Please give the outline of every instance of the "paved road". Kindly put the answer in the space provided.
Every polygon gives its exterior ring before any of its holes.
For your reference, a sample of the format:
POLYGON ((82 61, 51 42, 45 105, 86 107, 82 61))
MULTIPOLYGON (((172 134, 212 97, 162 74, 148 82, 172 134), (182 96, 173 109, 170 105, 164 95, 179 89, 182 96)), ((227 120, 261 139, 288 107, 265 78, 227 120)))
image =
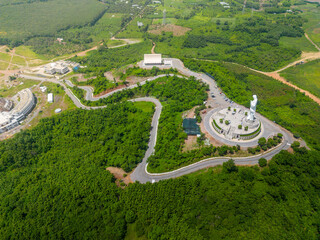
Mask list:
MULTIPOLYGON (((124 87, 120 89, 117 89, 113 91, 97 97, 98 96, 94 96, 93 93, 94 89, 92 87, 88 86, 77 86, 80 88, 86 91, 86 94, 85 99, 88 100, 92 101, 96 101, 103 98, 106 98, 114 94, 114 93, 122 91, 122 90, 131 89, 138 87, 138 85, 136 84, 125 87, 124 87)), ((157 76, 148 78, 148 79, 141 82, 140 81, 140 85, 144 85, 147 82, 153 81, 161 77, 164 77, 168 75, 166 74, 162 74, 157 76)), ((74 85, 70 80, 66 80, 67 85, 71 87, 75 86, 74 85)), ((167 74, 170 76, 174 76, 174 74, 167 74)), ((178 77, 183 78, 182 76, 178 76, 178 77)))
MULTIPOLYGON (((156 144, 158 125, 162 109, 161 103, 156 98, 145 97, 147 98, 137 98, 130 101, 148 101, 153 102, 156 106, 154 115, 151 124, 150 139, 148 144, 148 148, 142 161, 133 172, 130 177, 134 181, 138 181, 142 183, 151 182, 155 182, 166 179, 174 178, 197 171, 202 169, 219 165, 231 158, 223 157, 209 158, 182 168, 166 173, 152 174, 147 171, 147 161, 153 152, 156 144)), ((272 129, 275 133, 280 132, 283 134, 284 138, 283 142, 275 148, 263 154, 244 158, 233 158, 236 164, 241 165, 252 165, 257 164, 259 159, 262 157, 270 159, 281 151, 288 149, 293 141, 291 134, 286 130, 280 127, 262 116, 258 116, 264 121, 263 124, 268 128, 272 129)), ((183 63, 178 59, 170 59, 172 62, 172 67, 177 68, 183 75, 192 76, 208 84, 211 92, 215 93, 216 97, 216 101, 219 106, 224 107, 229 105, 223 98, 223 94, 220 94, 221 90, 217 86, 214 80, 206 75, 193 72, 184 67, 183 63)), ((53 82, 62 85, 69 97, 70 97, 77 107, 88 109, 95 109, 91 107, 84 106, 79 100, 66 86, 63 82, 55 79, 46 79, 33 76, 19 75, 22 77, 30 79, 44 81, 42 80, 53 82)), ((124 89, 119 89, 98 97, 93 97, 93 89, 90 87, 80 87, 87 91, 86 98, 87 100, 96 101, 101 98, 105 98, 124 89)), ((211 116, 209 112, 204 119, 207 130, 216 137, 214 132, 210 132, 210 124, 208 120, 211 116)), ((148 79, 147 81, 151 81, 166 75, 161 75, 148 79)), ((69 81, 65 82, 70 86, 74 85, 69 81)), ((132 85, 127 88, 133 88, 138 85, 132 85)), ((145 81, 140 84, 142 85, 146 83, 145 81)), ((234 145, 231 141, 229 144, 234 145)), ((94 107, 98 109, 102 107, 94 107)))

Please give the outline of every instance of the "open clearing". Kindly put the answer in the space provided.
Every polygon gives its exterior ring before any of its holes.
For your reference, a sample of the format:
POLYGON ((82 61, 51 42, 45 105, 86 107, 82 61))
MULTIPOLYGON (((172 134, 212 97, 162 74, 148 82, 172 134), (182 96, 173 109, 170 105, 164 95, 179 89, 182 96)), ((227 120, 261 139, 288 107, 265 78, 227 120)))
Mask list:
POLYGON ((318 97, 320 97, 320 70, 319 72, 320 66, 320 61, 319 59, 307 63, 289 68, 281 72, 280 76, 284 77, 285 78, 289 81, 303 89, 307 90, 312 93, 318 97))
POLYGON ((191 28, 184 27, 176 25, 171 24, 166 24, 168 25, 152 25, 151 24, 150 29, 152 29, 147 32, 157 35, 159 35, 163 32, 172 32, 173 34, 173 36, 182 36, 186 34, 187 32, 191 30, 191 28))

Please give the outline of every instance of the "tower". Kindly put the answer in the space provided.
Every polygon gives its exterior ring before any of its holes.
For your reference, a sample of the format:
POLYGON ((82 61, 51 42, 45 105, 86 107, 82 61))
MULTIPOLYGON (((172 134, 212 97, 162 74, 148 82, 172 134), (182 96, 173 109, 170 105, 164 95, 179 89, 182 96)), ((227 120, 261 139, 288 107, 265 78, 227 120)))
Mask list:
POLYGON ((165 25, 166 23, 166 9, 164 9, 163 12, 163 20, 162 25, 165 25))

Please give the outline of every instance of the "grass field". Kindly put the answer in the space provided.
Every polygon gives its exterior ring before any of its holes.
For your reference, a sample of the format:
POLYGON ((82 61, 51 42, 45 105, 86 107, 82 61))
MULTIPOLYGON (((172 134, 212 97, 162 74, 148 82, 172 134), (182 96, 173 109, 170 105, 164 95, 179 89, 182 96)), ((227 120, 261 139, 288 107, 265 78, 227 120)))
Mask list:
POLYGON ((317 51, 317 50, 304 35, 303 37, 297 38, 285 37, 281 37, 279 41, 279 45, 282 47, 287 47, 294 48, 300 50, 304 52, 310 52, 317 51))
POLYGON ((43 56, 35 53, 35 52, 30 49, 30 47, 26 46, 20 46, 16 48, 15 49, 15 53, 18 55, 20 55, 30 59, 34 59, 49 60, 47 59, 43 56))
POLYGON ((96 17, 104 10, 105 6, 97 1, 87 0, 71 0, 67 1, 61 0, 52 0, 52 1, 29 3, 15 5, 11 5, 0 7, 0 30, 7 39, 19 39, 30 36, 36 35, 51 34, 63 28, 66 28, 70 26, 80 26, 92 21, 96 17))
POLYGON ((299 87, 308 91, 319 97, 320 97, 320 60, 316 60, 309 62, 302 65, 292 67, 287 69, 283 71, 280 75, 299 87))
POLYGON ((15 86, 9 88, 5 87, 0 89, 0 93, 1 97, 12 97, 17 93, 23 89, 33 87, 31 86, 35 85, 39 83, 39 81, 30 80, 20 79, 21 80, 16 80, 17 82, 15 86), (20 84, 21 83, 23 84, 20 84))
POLYGON ((25 46, 20 46, 16 48, 15 49, 15 55, 14 55, 11 60, 11 52, 6 52, 4 48, 0 50, 0 70, 6 70, 10 62, 12 63, 10 70, 13 70, 18 69, 27 65, 27 61, 29 66, 36 66, 42 64, 43 64, 47 61, 48 61, 44 56, 34 53, 29 47, 25 46))
POLYGON ((311 40, 319 46, 320 44, 320 8, 315 4, 305 4, 307 5, 299 6, 300 9, 304 11, 301 15, 302 16, 308 20, 308 21, 304 23, 303 28, 309 36, 311 40))
POLYGON ((9 63, 1 61, 0 62, 0 70, 4 70, 7 69, 7 68, 9 64, 9 63))

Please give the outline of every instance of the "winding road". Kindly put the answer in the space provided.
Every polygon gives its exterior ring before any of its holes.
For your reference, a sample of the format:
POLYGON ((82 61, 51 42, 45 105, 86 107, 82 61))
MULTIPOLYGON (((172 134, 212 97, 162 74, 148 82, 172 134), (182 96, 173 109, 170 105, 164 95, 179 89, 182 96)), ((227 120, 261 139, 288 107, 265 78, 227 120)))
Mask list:
MULTIPOLYGON (((153 153, 156 145, 159 120, 162 110, 162 106, 159 100, 151 97, 145 97, 129 100, 134 102, 141 101, 146 101, 154 103, 156 105, 154 114, 152 119, 149 143, 148 144, 148 148, 142 161, 131 174, 131 179, 134 181, 139 181, 140 183, 155 182, 162 180, 179 177, 202 169, 219 165, 231 158, 227 157, 221 157, 209 158, 181 168, 176 170, 164 173, 149 173, 147 169, 148 164, 147 160, 153 153)), ((258 115, 266 128, 272 129, 272 133, 283 133, 283 140, 281 144, 274 148, 262 154, 248 157, 238 157, 232 158, 237 165, 255 165, 261 157, 268 159, 270 159, 281 151, 288 149, 294 140, 291 134, 286 130, 260 115, 258 115)), ((172 61, 172 67, 177 69, 182 74, 190 77, 192 76, 201 81, 208 84, 211 92, 215 93, 216 97, 215 101, 222 107, 225 107, 227 103, 224 100, 222 95, 218 93, 217 85, 213 79, 204 74, 194 72, 184 67, 183 63, 178 59, 167 59, 172 61)), ((97 107, 89 107, 82 104, 81 102, 65 84, 63 81, 59 81, 55 79, 45 78, 21 74, 20 77, 35 80, 52 82, 63 86, 66 93, 71 99, 77 107, 89 110, 93 109, 106 107, 107 106, 97 107)), ((117 92, 126 89, 138 87, 136 85, 132 85, 122 89, 118 89, 114 91, 98 97, 93 96, 93 91, 92 87, 82 86, 80 87, 86 91, 86 100, 95 101, 108 97, 117 92)), ((210 120, 211 112, 217 110, 214 109, 207 113, 204 119, 206 129, 211 135, 220 140, 218 135, 213 131, 210 125, 210 120)), ((257 140, 245 142, 244 141, 236 143, 245 147, 257 145, 257 140)), ((150 78, 140 83, 142 85, 148 81, 152 81, 167 75, 161 75, 150 78)), ((74 86, 69 80, 66 80, 66 84, 71 87, 74 86)), ((235 145, 234 142, 225 142, 226 144, 235 145)))

